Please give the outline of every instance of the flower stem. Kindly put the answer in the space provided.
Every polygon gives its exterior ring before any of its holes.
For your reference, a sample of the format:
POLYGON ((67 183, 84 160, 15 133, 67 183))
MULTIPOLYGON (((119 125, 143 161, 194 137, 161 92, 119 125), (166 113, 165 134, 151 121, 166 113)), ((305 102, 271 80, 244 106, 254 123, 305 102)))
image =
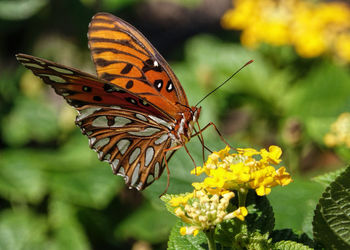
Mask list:
POLYGON ((244 207, 245 205, 246 198, 248 191, 247 189, 242 189, 238 191, 239 207, 244 207))
POLYGON ((216 250, 215 237, 215 229, 210 229, 206 231, 205 232, 207 238, 208 244, 208 249, 211 250, 216 250))

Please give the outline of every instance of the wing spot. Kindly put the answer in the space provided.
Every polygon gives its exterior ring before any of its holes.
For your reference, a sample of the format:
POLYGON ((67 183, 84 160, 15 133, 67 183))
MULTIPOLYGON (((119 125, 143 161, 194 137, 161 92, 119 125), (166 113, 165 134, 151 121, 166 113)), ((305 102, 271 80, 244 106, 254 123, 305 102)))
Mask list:
POLYGON ((112 161, 111 166, 113 170, 114 173, 116 173, 117 168, 120 161, 119 159, 116 159, 112 161))
POLYGON ((93 99, 94 101, 98 101, 98 102, 102 101, 102 98, 99 96, 94 96, 93 99))
POLYGON ((129 80, 126 85, 127 90, 128 89, 132 88, 134 83, 133 82, 132 80, 129 80))
POLYGON ((106 154, 103 159, 105 161, 109 161, 111 156, 111 154, 106 154))
POLYGON ((133 66, 132 64, 128 63, 127 63, 125 67, 122 69, 120 73, 123 74, 127 74, 132 70, 133 66))
POLYGON ((138 146, 137 148, 135 148, 133 152, 131 154, 129 160, 129 164, 131 164, 137 159, 140 154, 141 150, 138 146))
POLYGON ((68 74, 74 74, 74 72, 70 71, 70 70, 58 67, 52 66, 47 66, 50 68, 59 73, 68 74))
POLYGON ((169 93, 170 92, 172 91, 174 86, 173 85, 172 81, 170 79, 167 84, 166 89, 169 93))
POLYGON ((126 98, 125 99, 125 100, 135 105, 137 105, 137 102, 134 98, 128 97, 126 98))
POLYGON ((145 167, 149 167, 148 166, 151 162, 154 156, 155 150, 154 152, 154 148, 150 146, 150 148, 149 146, 146 150, 145 159, 145 167))
POLYGON ((168 138, 169 137, 168 134, 162 134, 154 143, 156 144, 154 145, 159 145, 165 142, 168 138))
POLYGON ((154 176, 150 174, 149 174, 147 178, 146 183, 149 184, 153 182, 154 180, 154 176))
POLYGON ((139 131, 132 131, 128 132, 128 134, 136 136, 151 136, 160 131, 160 129, 151 127, 147 127, 146 129, 139 131))
POLYGON ((109 93, 114 92, 124 93, 126 92, 122 90, 118 87, 110 84, 104 84, 103 88, 105 92, 109 93))
POLYGON ((101 139, 96 142, 93 146, 93 148, 97 149, 98 150, 105 146, 110 142, 110 138, 108 137, 101 139))
POLYGON ((149 106, 148 102, 146 100, 140 99, 139 98, 139 102, 144 106, 149 106))
POLYGON ((95 143, 96 139, 95 137, 91 137, 89 140, 89 145, 90 147, 95 143))
POLYGON ((88 86, 83 86, 82 89, 84 92, 91 92, 92 88, 88 86))
POLYGON ((122 139, 117 142, 117 147, 120 152, 122 155, 126 152, 129 147, 131 143, 131 140, 126 139, 122 139))
POLYGON ((66 80, 61 77, 55 75, 43 74, 39 74, 39 76, 46 77, 47 77, 52 81, 58 83, 66 83, 66 80))
POLYGON ((159 79, 157 80, 155 80, 154 83, 155 88, 159 91, 161 91, 163 84, 163 80, 159 79))
POLYGON ((157 123, 167 127, 171 130, 172 129, 171 124, 168 123, 162 119, 152 115, 147 116, 157 123))
POLYGON ((131 185, 134 186, 137 182, 139 178, 140 163, 139 162, 133 172, 131 181, 131 185))
POLYGON ((113 127, 122 127, 130 123, 131 123, 133 122, 129 119, 124 117, 115 117, 114 122, 114 124, 110 126, 113 127))
POLYGON ((22 62, 25 66, 35 68, 42 69, 46 69, 42 66, 37 64, 31 63, 22 62))
POLYGON ((154 174, 155 179, 158 179, 159 178, 160 168, 160 164, 158 161, 155 165, 154 174))
POLYGON ((146 117, 138 113, 137 114, 136 112, 135 117, 143 121, 147 121, 146 122, 148 121, 146 117))
POLYGON ((94 127, 109 127, 108 124, 108 120, 106 116, 98 116, 98 117, 94 119, 91 125, 94 127))
POLYGON ((102 108, 91 107, 89 108, 82 109, 78 111, 79 113, 79 115, 77 117, 77 121, 80 121, 90 115, 97 111, 98 111, 102 108))

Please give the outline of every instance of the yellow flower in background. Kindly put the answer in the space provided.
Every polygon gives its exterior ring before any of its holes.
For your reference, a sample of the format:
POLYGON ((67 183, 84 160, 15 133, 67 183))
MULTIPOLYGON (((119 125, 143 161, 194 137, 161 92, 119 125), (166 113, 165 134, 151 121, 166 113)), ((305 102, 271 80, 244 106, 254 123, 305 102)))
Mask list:
POLYGON ((314 3, 316 2, 302 0, 233 0, 233 4, 234 8, 226 12, 222 18, 222 26, 227 29, 233 29, 242 30, 241 41, 244 46, 255 48, 261 43, 267 43, 275 46, 284 45, 293 45, 297 53, 302 57, 306 58, 319 56, 325 53, 330 53, 344 61, 350 62, 350 43, 349 39, 350 31, 350 7, 344 3, 340 2, 314 3))
POLYGON ((206 173, 207 176, 202 183, 192 183, 196 190, 205 190, 209 193, 218 195, 223 194, 229 191, 247 189, 255 189, 256 193, 261 196, 269 194, 271 192, 271 188, 279 185, 284 186, 289 184, 292 180, 288 172, 286 172, 284 166, 276 170, 273 166, 280 163, 281 161, 282 150, 276 146, 270 146, 268 150, 264 149, 259 151, 249 148, 244 149, 242 148, 237 149, 237 153, 229 154, 228 152, 230 148, 228 147, 221 151, 212 153, 203 167, 198 167, 190 173, 197 174, 206 173))
POLYGON ((330 147, 338 146, 346 144, 345 145, 345 146, 350 148, 350 113, 346 112, 340 115, 335 122, 331 125, 330 132, 325 135, 324 140, 326 145, 330 147))

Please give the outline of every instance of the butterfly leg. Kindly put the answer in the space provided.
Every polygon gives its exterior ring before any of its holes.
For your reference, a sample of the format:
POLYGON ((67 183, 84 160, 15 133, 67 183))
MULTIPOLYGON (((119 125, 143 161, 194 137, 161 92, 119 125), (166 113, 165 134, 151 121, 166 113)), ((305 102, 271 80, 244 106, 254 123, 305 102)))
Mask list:
MULTIPOLYGON (((167 172, 167 185, 165 189, 161 195, 160 194, 159 198, 163 196, 167 191, 169 187, 170 183, 170 171, 168 166, 168 162, 166 156, 166 154, 164 154, 164 161, 166 166, 167 172)), ((182 147, 182 145, 178 145, 173 147, 163 150, 165 151, 163 152, 174 151, 182 147)))
POLYGON ((164 159, 167 171, 167 185, 164 191, 163 192, 159 197, 160 198, 165 194, 166 194, 167 191, 169 187, 170 183, 170 171, 168 165, 167 158, 166 160, 166 155, 164 155, 164 159))
POLYGON ((213 126, 216 131, 218 134, 220 138, 225 144, 231 148, 233 147, 223 138, 223 137, 221 133, 213 122, 208 123, 205 127, 204 127, 200 130, 191 136, 192 137, 197 136, 203 132, 205 130, 211 126, 213 126))

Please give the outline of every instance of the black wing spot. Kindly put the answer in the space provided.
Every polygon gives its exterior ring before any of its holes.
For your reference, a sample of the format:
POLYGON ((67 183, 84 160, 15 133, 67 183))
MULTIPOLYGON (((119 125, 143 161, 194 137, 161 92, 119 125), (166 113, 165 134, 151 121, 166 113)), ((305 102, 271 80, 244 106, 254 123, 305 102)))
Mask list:
POLYGON ((149 106, 148 102, 146 100, 140 99, 139 100, 140 104, 142 104, 144 106, 149 106))
POLYGON ((108 66, 109 65, 114 63, 113 61, 109 61, 101 58, 97 58, 95 62, 97 66, 104 67, 108 66))
POLYGON ((128 97, 124 99, 132 104, 137 105, 137 102, 134 98, 128 97))
POLYGON ((169 93, 170 92, 174 89, 174 86, 171 80, 169 80, 167 84, 166 89, 169 93))
POLYGON ((157 72, 161 72, 163 71, 161 66, 157 63, 156 65, 158 66, 155 66, 154 60, 150 59, 149 59, 145 61, 144 60, 144 65, 142 69, 142 70, 145 74, 146 72, 152 70, 157 72))
POLYGON ((163 86, 163 80, 159 79, 157 80, 155 80, 154 83, 155 88, 159 91, 161 91, 161 90, 163 86))
POLYGON ((125 91, 120 89, 118 86, 113 86, 108 84, 104 84, 103 88, 105 92, 110 93, 114 92, 125 93, 125 91))
POLYGON ((83 86, 82 89, 84 92, 91 92, 92 88, 88 86, 83 86))
POLYGON ((128 74, 131 70, 133 67, 133 65, 128 63, 129 64, 125 64, 127 65, 122 69, 120 73, 123 74, 128 74))
POLYGON ((133 87, 133 81, 131 80, 129 80, 126 85, 126 88, 129 89, 133 87))
POLYGON ((115 116, 106 116, 107 118, 107 125, 110 126, 114 125, 115 122, 114 117, 115 116))
POLYGON ((100 101, 98 102, 102 101, 102 98, 99 96, 94 96, 93 99, 95 101, 100 101))

